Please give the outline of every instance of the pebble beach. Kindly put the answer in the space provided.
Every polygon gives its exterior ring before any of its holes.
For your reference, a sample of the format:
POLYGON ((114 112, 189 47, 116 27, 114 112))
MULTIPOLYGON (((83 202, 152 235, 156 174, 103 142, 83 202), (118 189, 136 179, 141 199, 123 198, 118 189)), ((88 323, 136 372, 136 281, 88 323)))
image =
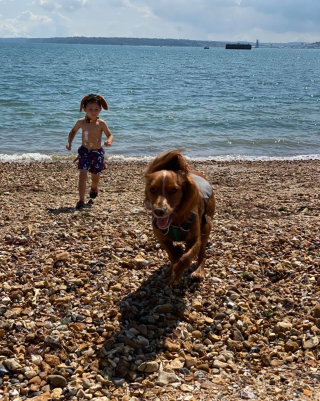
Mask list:
POLYGON ((189 162, 192 167, 204 173, 214 188, 217 205, 213 228, 207 248, 206 279, 200 283, 190 280, 193 264, 176 287, 166 287, 162 275, 169 265, 168 258, 153 235, 150 214, 143 206, 145 161, 107 161, 107 169, 101 177, 99 196, 83 210, 76 210, 78 173, 76 164, 66 161, 15 163, 1 163, 0 192, 0 399, 4 401, 87 400, 97 401, 242 400, 320 400, 320 280, 319 276, 320 256, 320 160, 270 161, 189 162))

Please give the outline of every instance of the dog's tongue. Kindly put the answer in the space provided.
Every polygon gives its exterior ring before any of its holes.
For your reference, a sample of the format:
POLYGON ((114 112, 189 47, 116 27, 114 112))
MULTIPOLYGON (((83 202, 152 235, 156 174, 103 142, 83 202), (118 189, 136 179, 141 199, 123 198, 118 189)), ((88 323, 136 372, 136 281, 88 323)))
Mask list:
POLYGON ((170 216, 168 216, 164 218, 157 218, 156 223, 159 228, 166 228, 168 226, 169 222, 170 216))

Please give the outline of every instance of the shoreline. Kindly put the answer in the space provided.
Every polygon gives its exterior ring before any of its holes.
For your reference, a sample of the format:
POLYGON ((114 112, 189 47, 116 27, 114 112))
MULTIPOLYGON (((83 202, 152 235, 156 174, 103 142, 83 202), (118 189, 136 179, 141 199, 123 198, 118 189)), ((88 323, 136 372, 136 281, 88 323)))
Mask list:
MULTIPOLYGON (((301 154, 303 155, 283 156, 267 156, 233 155, 225 155, 202 157, 190 157, 186 155, 185 156, 188 161, 195 162, 234 162, 238 161, 243 162, 250 161, 248 162, 271 161, 287 161, 320 160, 320 154, 301 154)), ((77 156, 77 154, 61 155, 52 155, 37 153, 26 153, 24 154, 0 154, 0 163, 31 162, 59 162, 57 161, 65 162, 74 160, 77 156)), ((126 155, 114 155, 106 154, 104 159, 108 162, 116 161, 117 162, 150 162, 157 155, 124 156, 126 155)))
POLYGON ((76 163, 59 161, 23 163, 1 163, 0 188, 0 330, 0 398, 9 401, 14 390, 25 400, 38 396, 75 401, 76 397, 105 401, 132 397, 168 401, 172 399, 206 400, 215 398, 227 401, 243 398, 267 401, 301 398, 316 400, 320 393, 320 278, 320 160, 274 161, 190 161, 190 166, 202 172, 213 186, 217 203, 214 225, 207 248, 206 277, 201 284, 191 282, 188 271, 177 286, 168 289, 163 282, 163 273, 168 265, 168 259, 153 235, 150 215, 144 207, 144 170, 148 161, 128 161, 121 163, 107 159, 107 170, 101 175, 99 196, 84 210, 76 212, 78 170, 76 163))

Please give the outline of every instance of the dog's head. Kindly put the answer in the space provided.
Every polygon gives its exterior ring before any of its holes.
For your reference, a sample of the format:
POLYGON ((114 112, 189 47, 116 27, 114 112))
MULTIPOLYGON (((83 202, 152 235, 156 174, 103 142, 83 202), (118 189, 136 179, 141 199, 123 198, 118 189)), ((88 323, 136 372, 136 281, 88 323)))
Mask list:
POLYGON ((151 173, 145 175, 146 182, 145 191, 145 204, 148 209, 151 209, 153 214, 156 219, 156 223, 159 228, 165 228, 170 226, 171 222, 182 223, 187 219, 198 199, 198 190, 193 180, 187 172, 183 171, 162 170, 151 173))

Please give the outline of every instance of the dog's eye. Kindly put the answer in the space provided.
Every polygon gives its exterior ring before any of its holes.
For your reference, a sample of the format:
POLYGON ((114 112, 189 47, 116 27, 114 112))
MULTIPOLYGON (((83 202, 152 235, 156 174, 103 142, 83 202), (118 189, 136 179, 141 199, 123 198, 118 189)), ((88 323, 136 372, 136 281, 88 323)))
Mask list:
POLYGON ((151 187, 149 190, 151 194, 152 192, 152 194, 156 193, 156 190, 155 189, 151 187))
POLYGON ((170 190, 170 194, 172 194, 172 195, 177 193, 178 191, 178 189, 176 188, 174 188, 170 190))

